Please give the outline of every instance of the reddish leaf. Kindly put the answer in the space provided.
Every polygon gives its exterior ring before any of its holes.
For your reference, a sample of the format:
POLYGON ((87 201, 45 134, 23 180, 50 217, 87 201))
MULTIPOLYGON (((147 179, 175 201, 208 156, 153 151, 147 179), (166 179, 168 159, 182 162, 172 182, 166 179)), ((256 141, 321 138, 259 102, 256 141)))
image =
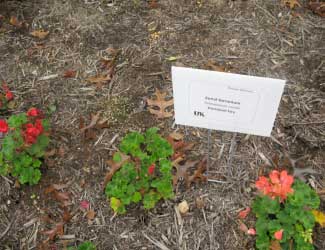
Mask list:
POLYGON ((247 233, 248 229, 248 227, 241 221, 239 221, 239 229, 244 232, 247 233))
POLYGON ((239 212, 238 217, 242 219, 245 219, 251 210, 250 206, 249 208, 248 206, 247 208, 239 212))
POLYGON ((63 75, 64 78, 74 78, 75 77, 77 72, 75 70, 71 70, 70 68, 70 70, 66 70, 63 75))
POLYGON ((80 202, 80 206, 82 209, 89 210, 90 206, 90 203, 88 201, 84 200, 80 202))
POLYGON ((48 236, 50 240, 54 240, 56 236, 62 236, 64 233, 64 223, 63 222, 57 223, 53 229, 46 231, 41 232, 46 235, 48 235, 48 236))
POLYGON ((159 119, 171 117, 173 116, 173 112, 171 111, 167 111, 166 109, 171 106, 173 105, 173 99, 166 100, 166 95, 168 95, 164 92, 161 92, 157 89, 154 95, 157 97, 154 99, 147 99, 147 104, 152 107, 150 107, 148 108, 150 113, 156 115, 159 119), (153 108, 154 106, 155 108, 155 109, 153 108))

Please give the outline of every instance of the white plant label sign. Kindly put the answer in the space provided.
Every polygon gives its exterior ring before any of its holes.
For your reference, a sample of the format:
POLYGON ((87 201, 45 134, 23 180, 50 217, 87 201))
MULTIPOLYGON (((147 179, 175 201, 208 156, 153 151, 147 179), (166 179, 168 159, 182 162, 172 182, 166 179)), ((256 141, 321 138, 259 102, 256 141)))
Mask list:
POLYGON ((236 132, 264 136, 270 136, 285 84, 284 80, 235 74, 204 70, 180 67, 172 67, 173 94, 174 98, 175 120, 177 124, 232 132, 236 132))

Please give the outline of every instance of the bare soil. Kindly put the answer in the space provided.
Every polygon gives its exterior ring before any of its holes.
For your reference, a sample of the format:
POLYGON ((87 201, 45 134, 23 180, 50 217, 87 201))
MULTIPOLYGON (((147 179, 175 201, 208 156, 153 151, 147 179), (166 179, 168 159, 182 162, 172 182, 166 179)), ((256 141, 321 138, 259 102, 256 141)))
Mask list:
MULTIPOLYGON (((306 8, 308 2, 300 1, 303 6, 292 10, 282 5, 280 0, 249 0, 245 1, 211 0, 160 0, 157 7, 141 0, 108 1, 78 0, 35 0, 15 1, 1 0, 0 13, 5 19, 0 20, 0 71, 2 80, 6 80, 16 96, 16 112, 24 111, 33 106, 45 109, 50 106, 56 106, 56 111, 52 117, 51 149, 58 149, 58 153, 48 159, 42 168, 42 179, 39 185, 15 187, 14 177, 0 177, 0 249, 39 249, 41 244, 47 237, 42 232, 51 229, 51 224, 42 218, 47 214, 54 220, 58 219, 62 208, 43 192, 51 184, 69 184, 65 190, 71 194, 73 218, 64 228, 64 235, 50 242, 50 249, 64 249, 68 246, 75 246, 86 240, 94 242, 98 249, 126 249, 239 250, 254 249, 254 238, 246 235, 238 229, 237 212, 250 205, 255 193, 253 185, 259 173, 267 171, 260 166, 275 155, 287 154, 294 159, 303 158, 300 165, 314 169, 318 174, 306 176, 306 181, 322 194, 322 209, 325 210, 325 37, 325 20, 306 8), (175 65, 206 69, 208 61, 235 73, 286 79, 287 83, 271 138, 266 138, 213 131, 210 173, 219 181, 193 186, 188 190, 179 184, 175 199, 159 203, 156 208, 148 212, 138 207, 130 207, 128 215, 115 217, 104 194, 101 185, 108 168, 107 161, 115 150, 121 138, 131 130, 142 130, 157 125, 164 136, 175 130, 187 134, 186 139, 197 143, 193 155, 207 155, 207 130, 174 125, 172 118, 158 120, 148 112, 145 101, 157 88, 166 91, 172 96, 170 68, 175 65), (89 77, 102 72, 99 62, 100 58, 112 56, 106 48, 120 50, 116 59, 116 68, 112 81, 100 87, 85 81, 89 77), (81 116, 88 125, 91 116, 98 112, 109 121, 109 128, 95 130, 93 138, 85 138, 79 129, 81 116), (89 220, 79 208, 81 200, 89 200, 96 215, 94 220, 89 220), (190 204, 190 212, 184 217, 179 217, 174 207, 184 199, 190 204), (44 41, 31 36, 30 31, 40 29, 51 31, 44 41), (24 23, 20 29, 9 24, 9 16, 15 16, 24 23), (77 70, 75 78, 64 78, 63 73, 70 69, 77 70), (204 208, 196 208, 196 197, 204 198, 204 208), (177 57, 177 61, 170 61, 169 57, 177 57)), ((317 226, 314 239, 315 249, 325 250, 325 229, 317 226)))

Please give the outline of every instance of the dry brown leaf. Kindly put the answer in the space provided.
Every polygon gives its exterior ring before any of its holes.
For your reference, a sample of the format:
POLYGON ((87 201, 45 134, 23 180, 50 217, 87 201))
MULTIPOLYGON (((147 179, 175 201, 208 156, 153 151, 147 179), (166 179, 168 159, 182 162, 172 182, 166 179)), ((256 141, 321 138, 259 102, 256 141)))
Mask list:
POLYGON ((52 197, 59 202, 60 202, 63 207, 66 207, 70 205, 70 194, 67 192, 61 192, 57 191, 63 186, 59 185, 52 184, 47 188, 45 189, 44 193, 47 194, 52 194, 52 197))
POLYGON ((81 132, 83 132, 96 126, 97 122, 99 121, 101 112, 100 111, 98 112, 96 113, 98 114, 92 115, 90 124, 86 126, 85 127, 83 123, 82 125, 80 124, 81 129, 80 127, 81 132))
POLYGON ((18 28, 21 28, 23 23, 24 22, 18 21, 17 17, 13 16, 11 16, 10 19, 9 23, 14 26, 18 28))
POLYGON ((217 65, 211 61, 208 61, 206 64, 206 66, 207 68, 212 70, 222 72, 226 72, 226 70, 227 72, 226 67, 218 65, 217 65))
POLYGON ((198 165, 196 170, 195 170, 193 175, 189 176, 189 180, 190 184, 194 182, 206 182, 208 177, 203 174, 206 170, 207 160, 206 158, 202 160, 201 160, 198 165))
POLYGON ((106 84, 112 80, 112 67, 110 71, 111 72, 106 73, 102 75, 99 75, 87 78, 86 80, 89 82, 93 84, 96 84, 97 88, 101 88, 102 86, 106 84))
POLYGON ((173 131, 170 135, 169 133, 169 137, 177 141, 182 140, 184 137, 184 135, 180 133, 174 132, 173 131))
POLYGON ((171 145, 173 149, 174 153, 172 157, 172 160, 176 159, 179 157, 184 157, 187 152, 191 150, 194 146, 196 144, 192 143, 187 143, 182 140, 177 140, 173 139, 170 135, 167 138, 167 140, 171 145))
POLYGON ((281 250, 282 249, 279 241, 277 240, 272 240, 271 243, 270 248, 268 249, 273 250, 281 250))
POLYGON ((196 207, 199 209, 201 209, 205 207, 205 202, 203 198, 201 197, 196 197, 195 201, 196 203, 196 207))
POLYGON ((184 158, 180 157, 179 158, 173 161, 172 163, 175 168, 176 168, 176 172, 174 176, 173 177, 173 185, 176 186, 179 180, 184 180, 186 187, 186 188, 190 188, 190 186, 191 182, 190 182, 188 170, 191 168, 192 168, 199 162, 197 161, 188 161, 181 165, 179 163, 183 161, 183 159, 184 158))
POLYGON ((68 211, 69 210, 65 208, 63 213, 62 218, 65 223, 69 222, 72 218, 73 217, 72 214, 68 211))
POLYGON ((297 1, 299 0, 282 0, 282 3, 287 6, 289 6, 290 9, 294 9, 297 5, 297 7, 301 7, 301 4, 297 1))
POLYGON ((54 240, 56 236, 62 236, 64 233, 64 223, 63 222, 57 223, 53 229, 46 231, 41 232, 46 235, 48 235, 49 239, 50 240, 54 240))
POLYGON ((93 220, 94 219, 96 215, 95 211, 90 209, 89 211, 88 209, 86 216, 88 219, 89 220, 93 220))
POLYGON ((64 78, 74 78, 75 77, 77 72, 75 70, 71 70, 70 68, 70 70, 66 70, 63 75, 64 78))
POLYGON ((124 163, 128 161, 130 157, 129 156, 124 154, 120 152, 121 157, 121 161, 117 163, 112 160, 108 160, 107 163, 110 167, 110 169, 108 173, 106 174, 103 185, 103 189, 105 189, 107 184, 112 178, 115 173, 121 168, 124 163))
POLYGON ((149 3, 149 8, 153 9, 158 8, 158 4, 157 0, 149 0, 149 1, 148 5, 149 3))
POLYGON ((33 37, 35 37, 40 39, 44 39, 48 36, 49 32, 49 31, 40 30, 36 30, 30 33, 33 37))
POLYGON ((147 102, 148 106, 152 106, 148 108, 148 109, 150 113, 156 115, 159 119, 171 117, 173 116, 173 112, 171 111, 166 111, 167 108, 173 105, 173 99, 167 100, 166 99, 167 93, 163 92, 161 92, 157 89, 154 95, 157 97, 154 99, 149 99, 148 97, 147 102), (157 108, 159 109, 154 109, 153 107, 157 108))
POLYGON ((48 157, 54 156, 56 153, 56 149, 51 149, 53 150, 47 151, 45 152, 44 156, 45 158, 48 157))
POLYGON ((320 2, 310 1, 308 5, 309 8, 315 13, 322 17, 325 17, 325 2, 320 2))

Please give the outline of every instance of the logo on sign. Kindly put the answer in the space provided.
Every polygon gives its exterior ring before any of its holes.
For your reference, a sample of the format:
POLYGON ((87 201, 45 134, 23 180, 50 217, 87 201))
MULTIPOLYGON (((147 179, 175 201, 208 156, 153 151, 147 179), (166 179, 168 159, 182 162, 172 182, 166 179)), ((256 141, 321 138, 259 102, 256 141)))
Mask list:
POLYGON ((204 117, 204 113, 199 111, 194 111, 194 114, 195 116, 204 117))

